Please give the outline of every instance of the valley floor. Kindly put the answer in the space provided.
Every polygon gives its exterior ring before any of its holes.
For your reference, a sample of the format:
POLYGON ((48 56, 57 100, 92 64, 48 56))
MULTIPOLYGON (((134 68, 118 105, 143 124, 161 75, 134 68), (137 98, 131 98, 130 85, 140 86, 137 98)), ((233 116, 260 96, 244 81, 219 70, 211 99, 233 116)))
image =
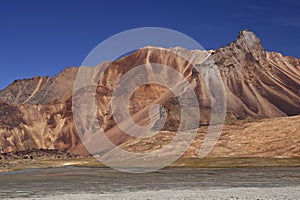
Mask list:
MULTIPOLYGON (((181 168, 187 167, 192 168, 227 168, 260 167, 300 167, 300 158, 256 158, 258 157, 250 158, 240 158, 222 157, 218 158, 212 157, 206 158, 181 158, 167 167, 176 168, 178 167, 181 168)), ((54 168, 67 166, 82 167, 106 167, 96 159, 92 157, 64 157, 60 158, 54 157, 37 157, 32 159, 28 158, 24 159, 20 158, 16 159, 0 159, 0 172, 16 171, 21 170, 27 169, 48 168, 54 168)), ((153 162, 160 162, 157 160, 153 162)))

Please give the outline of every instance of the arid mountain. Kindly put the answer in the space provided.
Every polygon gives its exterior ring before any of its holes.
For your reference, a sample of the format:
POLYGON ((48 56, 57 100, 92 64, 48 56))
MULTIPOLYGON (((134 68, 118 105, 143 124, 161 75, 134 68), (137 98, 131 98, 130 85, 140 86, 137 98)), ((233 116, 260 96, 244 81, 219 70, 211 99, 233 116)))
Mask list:
MULTIPOLYGON (((149 139, 137 139, 124 134, 116 124, 112 116, 111 103, 113 90, 118 86, 118 82, 125 73, 137 66, 148 63, 148 70, 153 70, 150 63, 156 63, 169 66, 181 73, 192 84, 197 97, 201 112, 200 128, 193 144, 184 156, 196 156, 210 117, 211 102, 218 101, 217 96, 210 94, 204 80, 204 75, 195 69, 193 63, 201 63, 200 67, 207 67, 206 73, 214 74, 216 70, 205 62, 213 60, 221 76, 225 88, 227 107, 227 115, 225 128, 217 145, 211 153, 210 156, 300 156, 300 133, 298 128, 300 111, 300 59, 284 56, 279 53, 265 51, 259 39, 251 31, 245 30, 240 32, 236 40, 228 45, 219 49, 207 51, 199 50, 188 50, 178 47, 167 49, 156 47, 146 47, 118 60, 97 66, 91 74, 90 79, 95 81, 96 87, 97 119, 108 138, 114 143, 132 151, 147 151, 167 143, 175 135, 180 119, 180 110, 178 102, 172 93, 164 87, 154 84, 148 84, 141 87, 134 93, 130 100, 129 111, 136 123, 142 125, 147 123, 149 106, 154 103, 160 103, 168 112, 166 124, 158 136, 159 140, 149 139), (100 78, 97 69, 104 65, 109 65, 100 78)), ((87 92, 88 88, 72 96, 73 83, 79 68, 68 68, 54 77, 35 77, 31 79, 17 80, 0 92, 0 150, 4 152, 36 148, 68 150, 74 153, 87 154, 77 134, 73 120, 72 111, 72 99, 87 92)), ((207 80, 214 86, 213 75, 207 80)), ((163 71, 159 73, 167 73, 163 71)))
POLYGON ((56 76, 52 77, 53 78, 36 76, 36 77, 29 79, 17 80, 4 89, 0 93, 0 99, 5 102, 12 104, 42 104, 55 101, 64 102, 68 98, 70 98, 71 93, 74 81, 78 68, 67 68, 56 76))
POLYGON ((252 32, 246 31, 241 31, 236 41, 223 48, 218 49, 213 56, 215 62, 221 72, 226 89, 228 110, 238 113, 242 111, 255 116, 264 116, 273 117, 299 114, 300 99, 300 66, 299 59, 283 56, 279 53, 265 52, 260 41, 252 32))

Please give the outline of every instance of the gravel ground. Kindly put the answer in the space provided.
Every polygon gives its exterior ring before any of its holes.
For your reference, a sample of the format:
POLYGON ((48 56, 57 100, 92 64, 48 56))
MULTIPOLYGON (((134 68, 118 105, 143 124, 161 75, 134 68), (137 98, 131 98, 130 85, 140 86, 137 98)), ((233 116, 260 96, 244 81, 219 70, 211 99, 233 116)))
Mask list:
POLYGON ((140 200, 146 200, 144 199, 153 200, 172 200, 176 199, 180 200, 189 199, 226 200, 290 200, 296 200, 300 199, 300 186, 298 187, 293 187, 271 188, 229 188, 225 189, 185 190, 175 190, 177 191, 170 190, 150 191, 128 192, 123 192, 112 194, 90 194, 88 193, 55 195, 36 198, 18 198, 14 200, 18 200, 25 199, 50 200, 76 200, 80 200, 84 199, 89 200, 107 199, 124 200, 133 200, 131 199, 140 200))

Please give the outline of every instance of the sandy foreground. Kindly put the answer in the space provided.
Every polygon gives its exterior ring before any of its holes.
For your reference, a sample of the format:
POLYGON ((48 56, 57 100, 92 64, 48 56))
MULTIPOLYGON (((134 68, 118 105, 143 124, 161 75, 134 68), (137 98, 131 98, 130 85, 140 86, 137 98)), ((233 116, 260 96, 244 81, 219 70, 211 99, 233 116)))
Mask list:
POLYGON ((300 186, 295 187, 290 187, 268 188, 247 188, 243 187, 237 188, 216 189, 182 190, 169 190, 149 191, 127 192, 100 194, 83 193, 75 194, 67 194, 55 195, 33 198, 17 198, 14 200, 29 199, 46 200, 50 199, 59 200, 68 200, 72 199, 77 200, 85 199, 89 200, 108 199, 118 199, 125 200, 134 199, 138 200, 151 199, 155 200, 192 199, 225 200, 229 199, 250 200, 254 199, 259 200, 296 200, 300 199, 300 186))

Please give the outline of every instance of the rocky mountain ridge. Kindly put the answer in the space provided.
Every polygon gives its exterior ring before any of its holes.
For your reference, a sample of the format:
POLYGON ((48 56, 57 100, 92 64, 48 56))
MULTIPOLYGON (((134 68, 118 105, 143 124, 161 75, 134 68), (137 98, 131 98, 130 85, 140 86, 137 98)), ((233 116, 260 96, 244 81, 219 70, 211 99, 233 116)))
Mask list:
MULTIPOLYGON (((115 144, 132 147, 138 140, 122 133, 116 126, 110 106, 112 92, 122 76, 131 69, 142 64, 157 63, 170 66, 182 74, 193 86, 199 102, 201 113, 201 124, 205 125, 209 119, 209 112, 212 99, 201 75, 195 71, 193 65, 178 55, 185 55, 192 59, 201 62, 209 58, 213 60, 221 75, 226 95, 228 118, 226 122, 229 128, 235 125, 236 121, 242 120, 268 118, 274 119, 274 126, 278 127, 279 134, 280 124, 276 125, 277 117, 300 115, 300 59, 284 56, 279 53, 265 51, 258 37, 251 31, 245 30, 240 32, 236 40, 228 45, 219 49, 207 51, 199 50, 187 50, 180 47, 168 49, 157 47, 147 47, 140 49, 133 53, 118 60, 108 63, 109 67, 101 76, 97 86, 96 100, 97 104, 97 118, 106 134, 115 144)), ((72 89, 78 68, 67 68, 55 77, 35 77, 31 79, 18 80, 14 82, 0 92, 0 152, 8 152, 36 148, 67 150, 74 153, 87 154, 79 138, 73 121, 72 110, 72 89)), ((141 87, 134 93, 130 103, 130 113, 138 115, 141 109, 151 104, 168 92, 166 88, 156 85, 150 84, 141 87)), ((166 98, 161 98, 161 104, 169 111, 166 124, 161 135, 166 139, 176 131, 178 121, 180 117, 179 107, 175 97, 171 95, 166 98)), ((293 136, 286 135, 286 140, 292 141, 291 146, 295 146, 292 154, 279 150, 278 156, 299 156, 300 150, 297 146, 300 136, 299 129, 293 129, 293 136)), ((257 148, 250 148, 243 156, 257 155, 257 148)), ((266 138, 265 144, 272 142, 278 134, 266 138)), ((220 157, 224 152, 215 150, 211 155, 220 157)), ((233 141, 239 143, 238 134, 243 134, 236 131, 233 141)), ((157 145, 153 141, 147 144, 149 149, 157 145)), ((277 156, 270 152, 262 155, 277 156)), ((251 139, 251 132, 247 132, 247 137, 251 139)), ((98 74, 94 74, 92 78, 96 79, 98 74)), ((200 145, 201 139, 194 146, 200 145)), ((137 123, 143 120, 137 119, 137 123)))

